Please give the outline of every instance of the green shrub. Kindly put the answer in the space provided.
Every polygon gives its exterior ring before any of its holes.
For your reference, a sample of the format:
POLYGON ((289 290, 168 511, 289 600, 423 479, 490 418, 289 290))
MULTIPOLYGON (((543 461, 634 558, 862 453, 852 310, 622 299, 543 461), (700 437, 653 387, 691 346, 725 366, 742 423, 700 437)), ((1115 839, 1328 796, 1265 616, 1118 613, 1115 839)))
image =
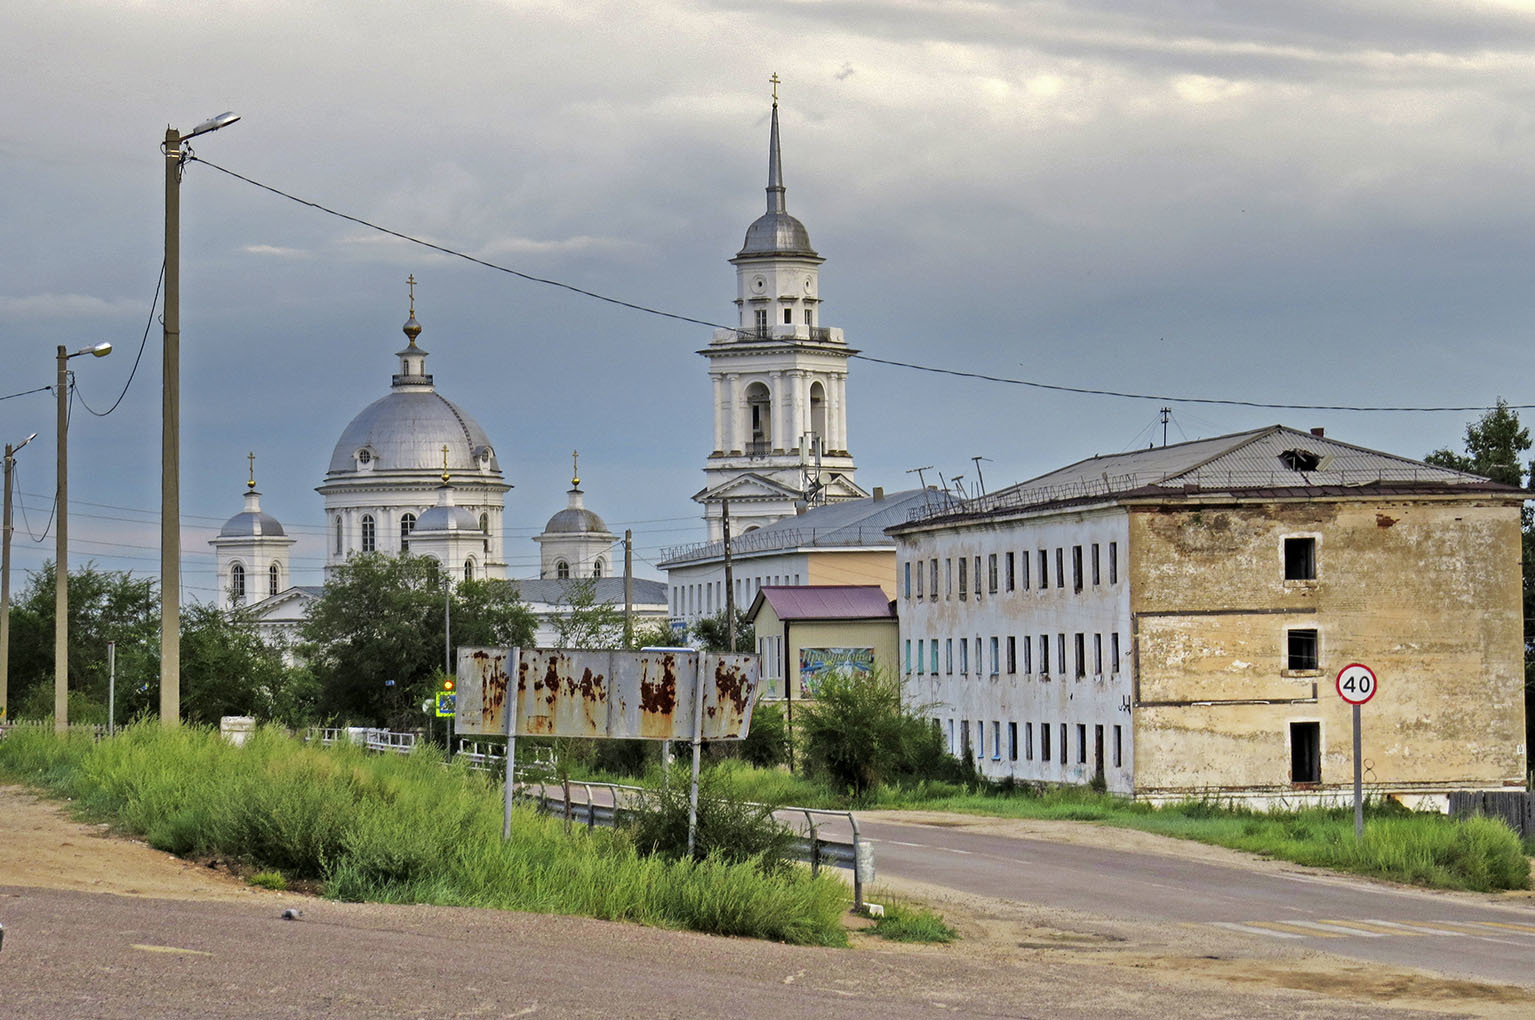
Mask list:
POLYGON ((945 923, 942 917, 931 910, 895 901, 883 903, 884 915, 876 918, 871 930, 873 934, 892 941, 927 943, 949 943, 959 937, 957 931, 945 923))
POLYGON ((286 879, 279 871, 260 871, 248 878, 249 884, 260 887, 278 891, 286 890, 287 886, 286 879))
MULTIPOLYGON (((727 863, 753 863, 765 873, 784 873, 794 860, 795 835, 773 817, 771 805, 746 803, 721 790, 720 774, 711 769, 700 776, 693 858, 700 861, 713 857, 727 863)), ((624 818, 622 827, 641 853, 658 855, 675 860, 686 858, 690 801, 690 774, 679 766, 664 786, 650 788, 643 794, 636 809, 624 818)))
POLYGON ((834 789, 846 791, 855 798, 862 798, 883 784, 905 778, 953 778, 953 759, 945 752, 941 736, 929 720, 904 705, 898 679, 881 670, 866 673, 835 673, 823 679, 814 701, 807 702, 802 710, 800 732, 808 771, 825 778, 834 789))

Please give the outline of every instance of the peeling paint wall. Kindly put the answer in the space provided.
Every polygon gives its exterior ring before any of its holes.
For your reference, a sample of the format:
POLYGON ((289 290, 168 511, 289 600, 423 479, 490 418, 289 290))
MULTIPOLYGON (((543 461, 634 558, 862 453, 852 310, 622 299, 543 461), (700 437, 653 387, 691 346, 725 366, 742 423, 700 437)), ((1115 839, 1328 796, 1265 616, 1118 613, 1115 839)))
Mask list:
POLYGON ((1136 660, 1136 792, 1219 790, 1292 791, 1291 724, 1319 723, 1322 789, 1352 783, 1351 710, 1333 689, 1336 672, 1353 661, 1369 665, 1380 679, 1379 693, 1361 712, 1366 781, 1394 788, 1523 784, 1525 770, 1519 505, 1465 497, 1244 503, 1133 508, 1129 517, 1129 569, 1136 660), (1315 539, 1315 579, 1285 580, 1285 537, 1315 539), (1287 631, 1316 631, 1318 661, 1313 669, 1289 668, 1287 631))

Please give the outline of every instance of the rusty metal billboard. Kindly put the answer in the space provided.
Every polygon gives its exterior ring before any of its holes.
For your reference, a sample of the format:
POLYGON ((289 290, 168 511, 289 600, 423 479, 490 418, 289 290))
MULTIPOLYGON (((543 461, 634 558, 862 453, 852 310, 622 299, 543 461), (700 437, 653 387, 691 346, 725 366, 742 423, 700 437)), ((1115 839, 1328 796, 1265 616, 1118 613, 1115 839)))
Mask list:
POLYGON ((517 736, 548 736, 691 741, 697 735, 704 740, 742 739, 747 733, 758 690, 759 664, 756 654, 726 654, 673 649, 636 651, 555 649, 462 648, 458 651, 456 732, 465 735, 506 735, 508 710, 514 713, 517 736))

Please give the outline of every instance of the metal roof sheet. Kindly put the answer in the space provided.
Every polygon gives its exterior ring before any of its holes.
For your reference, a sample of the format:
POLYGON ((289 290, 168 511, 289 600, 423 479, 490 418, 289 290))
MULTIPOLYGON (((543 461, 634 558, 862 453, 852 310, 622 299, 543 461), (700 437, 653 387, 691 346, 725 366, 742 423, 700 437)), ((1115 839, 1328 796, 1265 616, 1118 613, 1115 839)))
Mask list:
POLYGON ((824 586, 764 586, 759 589, 761 599, 771 606, 780 620, 839 619, 867 619, 894 618, 895 614, 888 597, 878 585, 828 585, 824 586))

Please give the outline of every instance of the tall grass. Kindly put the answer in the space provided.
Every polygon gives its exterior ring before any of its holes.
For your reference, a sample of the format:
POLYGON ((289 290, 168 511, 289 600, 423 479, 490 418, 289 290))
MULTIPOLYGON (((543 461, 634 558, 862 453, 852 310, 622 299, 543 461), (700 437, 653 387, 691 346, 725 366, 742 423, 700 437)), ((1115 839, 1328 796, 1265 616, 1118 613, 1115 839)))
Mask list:
POLYGON ((930 781, 880 787, 858 803, 831 791, 825 784, 778 770, 759 770, 738 761, 720 765, 719 785, 740 799, 814 807, 942 810, 998 817, 1089 822, 1135 829, 1257 853, 1278 859, 1432 887, 1481 891, 1530 888, 1530 860, 1518 837, 1499 820, 1483 818, 1455 819, 1433 813, 1414 813, 1390 804, 1367 804, 1364 840, 1355 842, 1351 807, 1261 812, 1199 800, 1159 807, 1077 787, 986 787, 976 790, 954 782, 930 781))
POLYGON ((153 846, 183 855, 225 854, 293 878, 320 879, 327 895, 337 899, 475 906, 570 914, 806 944, 842 945, 846 889, 831 876, 813 878, 801 869, 766 875, 751 862, 676 861, 640 855, 625 835, 607 830, 566 832, 559 822, 520 808, 514 815, 512 840, 502 842, 500 793, 488 780, 459 766, 445 767, 437 751, 424 748, 409 756, 371 756, 350 745, 328 749, 305 746, 275 731, 259 730, 243 748, 232 747, 210 731, 193 727, 168 730, 148 723, 99 744, 16 730, 0 742, 0 773, 73 798, 85 813, 143 835, 153 846))

